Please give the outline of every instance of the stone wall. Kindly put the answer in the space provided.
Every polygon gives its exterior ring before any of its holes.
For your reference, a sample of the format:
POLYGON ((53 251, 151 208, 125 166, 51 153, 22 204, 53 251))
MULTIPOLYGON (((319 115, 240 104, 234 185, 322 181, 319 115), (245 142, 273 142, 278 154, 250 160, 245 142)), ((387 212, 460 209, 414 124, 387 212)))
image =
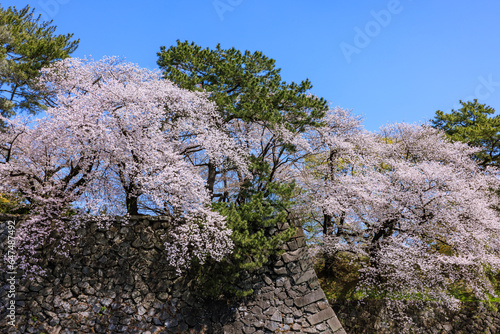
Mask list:
MULTIPOLYGON (((351 334, 399 334, 403 333, 448 334, 471 334, 475 333, 496 334, 500 333, 500 313, 490 307, 485 307, 482 303, 466 302, 460 310, 452 311, 437 303, 426 302, 418 306, 406 305, 405 315, 411 317, 413 325, 405 330, 407 322, 389 315, 387 303, 382 300, 373 300, 369 301, 329 301, 347 332, 351 334)), ((500 304, 497 303, 493 305, 498 309, 500 304)))
MULTIPOLYGON (((191 287, 192 281, 184 277, 178 277, 173 269, 168 267, 163 255, 165 233, 169 227, 169 217, 132 217, 127 225, 115 220, 110 229, 101 229, 94 223, 90 223, 78 232, 78 246, 71 249, 72 261, 56 260, 49 261, 43 251, 39 257, 48 275, 33 280, 10 281, 4 257, 7 249, 8 221, 16 220, 19 224, 20 217, 0 215, 0 248, 2 275, 2 286, 0 290, 0 333, 231 333, 333 333, 340 334, 345 333, 320 287, 305 245, 302 229, 284 246, 286 252, 263 268, 246 276, 241 282, 241 286, 254 288, 254 293, 248 297, 232 300, 210 300, 201 298, 191 287), (15 304, 15 326, 11 324, 10 301, 15 304), (15 300, 9 297, 10 292, 15 292, 15 300)), ((280 229, 287 229, 289 224, 284 224, 280 229)))

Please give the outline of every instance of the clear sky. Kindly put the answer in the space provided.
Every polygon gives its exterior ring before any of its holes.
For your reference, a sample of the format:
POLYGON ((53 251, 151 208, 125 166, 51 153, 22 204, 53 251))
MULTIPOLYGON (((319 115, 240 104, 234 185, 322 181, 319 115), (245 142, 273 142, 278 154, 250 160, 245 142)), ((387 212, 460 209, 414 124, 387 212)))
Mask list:
POLYGON ((453 0, 440 1, 422 0, 338 0, 334 1, 262 0, 146 0, 139 1, 118 0, 30 0, 1 1, 1 7, 15 6, 19 9, 28 4, 47 19, 53 19, 59 33, 73 33, 81 42, 73 56, 81 57, 91 55, 95 60, 107 55, 115 55, 150 69, 156 69, 157 53, 161 47, 175 44, 177 39, 192 41, 201 46, 214 48, 219 42, 224 49, 234 47, 241 50, 259 51, 276 60, 277 67, 282 68, 282 78, 288 82, 310 79, 313 85, 312 93, 325 98, 333 104, 363 116, 367 130, 375 130, 382 125, 394 122, 420 122, 432 118, 436 110, 448 111, 458 107, 458 101, 476 99, 500 111, 500 1, 492 0, 477 1, 453 0))

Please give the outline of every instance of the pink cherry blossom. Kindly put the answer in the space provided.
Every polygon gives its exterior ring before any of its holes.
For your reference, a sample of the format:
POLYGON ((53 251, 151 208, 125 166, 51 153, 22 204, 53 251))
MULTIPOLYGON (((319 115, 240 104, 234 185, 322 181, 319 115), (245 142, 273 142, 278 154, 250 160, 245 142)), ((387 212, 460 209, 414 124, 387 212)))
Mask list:
POLYGON ((96 62, 73 58, 64 60, 45 70, 40 84, 52 91, 54 98, 44 117, 27 121, 3 119, 9 125, 6 132, 1 133, 0 170, 1 192, 17 191, 23 195, 32 212, 28 221, 19 228, 19 241, 25 250, 24 256, 28 256, 41 247, 52 247, 55 252, 69 256, 68 247, 74 243, 75 233, 85 215, 81 212, 71 220, 61 218, 71 208, 82 208, 94 216, 122 215, 135 210, 145 213, 173 215, 176 219, 171 231, 171 243, 166 245, 166 254, 172 265, 178 268, 188 267, 191 258, 196 257, 202 262, 211 257, 219 260, 231 251, 230 231, 226 228, 224 218, 209 209, 210 200, 201 171, 189 161, 192 152, 205 155, 217 164, 229 159, 244 174, 246 164, 245 157, 233 139, 227 136, 215 105, 207 100, 205 93, 184 90, 161 78, 160 73, 139 68, 135 65, 108 58, 96 62))
POLYGON ((333 257, 340 252, 348 252, 359 258, 367 259, 359 289, 369 292, 376 288, 395 298, 420 294, 455 305, 457 301, 448 292, 453 283, 463 283, 481 300, 495 293, 487 277, 487 270, 500 271, 500 220, 495 207, 499 201, 492 191, 499 188, 498 169, 481 170, 472 158, 475 149, 464 144, 449 142, 443 133, 426 125, 404 124, 393 124, 382 128, 379 133, 371 133, 362 129, 360 121, 345 111, 337 109, 327 116, 330 123, 310 134, 317 148, 301 172, 300 183, 306 191, 304 202, 326 218, 321 251, 333 257))

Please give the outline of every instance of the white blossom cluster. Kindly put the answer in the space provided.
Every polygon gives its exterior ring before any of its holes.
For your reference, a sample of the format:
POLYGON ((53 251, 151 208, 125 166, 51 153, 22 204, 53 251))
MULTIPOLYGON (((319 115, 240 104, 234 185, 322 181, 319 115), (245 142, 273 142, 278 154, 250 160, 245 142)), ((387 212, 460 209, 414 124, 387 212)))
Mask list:
POLYGON ((472 157, 477 150, 462 143, 452 143, 439 131, 424 125, 395 124, 384 127, 378 134, 363 130, 361 119, 340 108, 332 108, 318 124, 304 131, 292 130, 281 124, 271 126, 263 122, 246 122, 236 119, 225 123, 206 93, 184 90, 163 79, 159 73, 111 58, 95 61, 73 58, 60 61, 44 71, 39 85, 53 94, 43 118, 0 119, 7 125, 0 133, 0 192, 21 194, 31 211, 30 217, 18 230, 18 239, 22 250, 21 261, 27 270, 42 270, 36 267, 26 268, 29 257, 42 247, 69 257, 69 248, 74 244, 82 216, 103 217, 130 213, 132 204, 143 214, 169 214, 175 218, 166 245, 166 255, 171 264, 179 270, 187 267, 195 257, 201 264, 211 257, 218 261, 231 252, 233 245, 223 217, 210 209, 211 195, 206 186, 211 173, 218 173, 211 186, 226 200, 237 196, 241 185, 247 178, 248 157, 254 155, 269 163, 273 180, 297 183, 299 190, 295 211, 307 211, 329 219, 319 252, 333 255, 343 252, 351 253, 365 262, 360 289, 379 289, 395 296, 421 294, 452 304, 456 301, 448 292, 457 283, 467 286, 479 299, 495 294, 486 275, 500 271, 500 220, 496 209, 499 200, 494 191, 500 187, 497 169, 480 169, 472 157))
POLYGON ((35 213, 19 231, 20 241, 30 255, 39 247, 53 247, 56 252, 63 253, 72 242, 78 226, 61 219, 61 214, 76 205, 92 215, 126 214, 126 198, 135 198, 143 212, 175 215, 177 225, 172 228, 171 242, 167 246, 167 254, 172 265, 181 268, 188 265, 192 257, 196 257, 202 262, 210 256, 218 260, 231 251, 232 245, 223 217, 209 210, 210 198, 198 169, 186 160, 187 152, 194 150, 202 152, 215 161, 229 159, 244 172, 245 158, 235 142, 225 134, 219 114, 214 104, 208 101, 205 93, 184 90, 161 78, 160 73, 139 68, 135 65, 121 62, 114 58, 106 58, 100 61, 71 58, 59 62, 45 70, 40 84, 51 91, 53 98, 44 117, 23 122, 19 119, 2 119, 8 126, 1 134, 0 176, 1 192, 20 192, 35 213))
POLYGON ((466 285, 480 300, 495 294, 487 275, 489 271, 496 274, 500 269, 500 218, 495 208, 499 199, 493 192, 500 187, 497 170, 480 168, 471 156, 478 150, 461 143, 453 143, 447 140, 444 134, 428 126, 411 124, 395 124, 384 127, 376 134, 363 130, 358 119, 341 109, 331 110, 329 124, 312 134, 316 147, 309 164, 301 170, 301 185, 307 190, 305 203, 332 218, 334 224, 328 234, 323 236, 322 252, 333 255, 344 251, 366 260, 360 288, 369 291, 376 288, 394 297, 423 295, 454 305, 457 301, 448 293, 454 284, 466 285))

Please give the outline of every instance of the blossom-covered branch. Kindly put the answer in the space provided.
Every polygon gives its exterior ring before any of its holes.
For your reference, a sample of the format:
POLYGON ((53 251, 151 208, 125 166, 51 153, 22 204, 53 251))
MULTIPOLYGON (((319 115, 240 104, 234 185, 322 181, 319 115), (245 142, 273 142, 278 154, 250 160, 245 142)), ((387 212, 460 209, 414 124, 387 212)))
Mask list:
POLYGON ((116 58, 106 58, 100 61, 90 61, 73 58, 61 61, 44 71, 41 83, 55 95, 54 106, 47 109, 45 118, 33 119, 28 126, 15 119, 3 119, 8 125, 7 131, 0 134, 3 143, 0 164, 1 192, 19 192, 33 213, 19 232, 28 255, 41 246, 50 246, 65 254, 79 224, 61 219, 65 212, 75 214, 75 208, 83 208, 91 215, 154 213, 174 215, 177 226, 172 227, 172 243, 167 245, 167 255, 174 266, 188 266, 192 256, 196 256, 202 263, 208 256, 219 260, 231 250, 230 231, 226 229, 223 217, 209 210, 210 197, 198 169, 187 161, 186 148, 196 145, 215 162, 229 159, 245 174, 246 160, 234 142, 221 128, 220 118, 213 103, 208 101, 204 93, 184 90, 161 78, 159 73, 142 69, 132 64, 119 62, 116 58))

